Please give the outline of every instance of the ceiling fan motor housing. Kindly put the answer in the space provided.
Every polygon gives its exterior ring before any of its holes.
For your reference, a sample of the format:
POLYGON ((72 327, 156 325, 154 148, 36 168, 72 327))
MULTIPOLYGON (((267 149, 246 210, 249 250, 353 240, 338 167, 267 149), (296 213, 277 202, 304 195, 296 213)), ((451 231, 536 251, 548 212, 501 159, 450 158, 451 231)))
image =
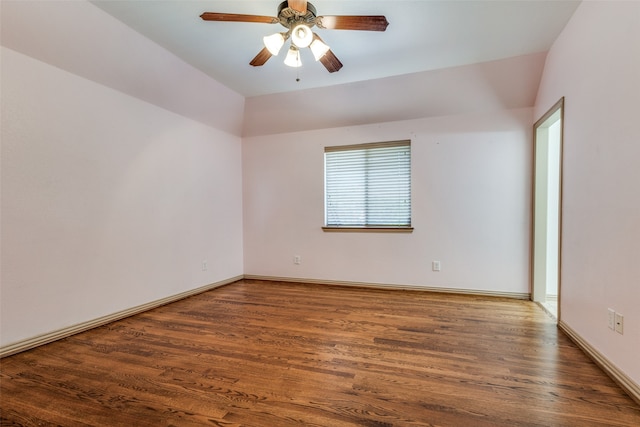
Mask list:
POLYGON ((278 8, 278 17, 280 24, 286 28, 291 29, 299 24, 305 24, 309 27, 315 26, 317 12, 315 8, 311 3, 307 3, 307 10, 305 14, 303 14, 289 7, 288 1, 283 1, 278 8))

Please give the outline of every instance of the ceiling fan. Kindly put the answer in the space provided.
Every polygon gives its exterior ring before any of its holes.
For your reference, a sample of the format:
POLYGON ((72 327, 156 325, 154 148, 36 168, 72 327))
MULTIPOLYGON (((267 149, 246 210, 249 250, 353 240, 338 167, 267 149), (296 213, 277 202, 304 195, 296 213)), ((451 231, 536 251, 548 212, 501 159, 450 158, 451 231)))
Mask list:
POLYGON ((320 61, 330 73, 340 70, 343 65, 330 49, 317 34, 310 30, 314 26, 323 29, 385 31, 389 23, 385 16, 379 15, 366 16, 356 15, 334 15, 318 16, 315 7, 306 0, 288 0, 279 4, 277 17, 254 15, 206 12, 199 16, 206 21, 242 22, 275 24, 279 23, 289 30, 277 33, 263 38, 265 46, 249 64, 253 66, 263 66, 271 56, 277 55, 285 42, 290 38, 292 42, 284 62, 287 66, 298 67, 302 66, 299 49, 309 47, 313 54, 316 61, 320 61))

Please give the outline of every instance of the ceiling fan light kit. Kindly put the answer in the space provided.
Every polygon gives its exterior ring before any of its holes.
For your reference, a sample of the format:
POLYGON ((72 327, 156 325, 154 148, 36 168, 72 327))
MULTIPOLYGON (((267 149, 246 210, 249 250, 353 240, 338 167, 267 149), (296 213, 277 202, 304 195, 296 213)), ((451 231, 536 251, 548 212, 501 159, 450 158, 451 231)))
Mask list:
POLYGON ((294 44, 299 48, 304 48, 308 47, 311 43, 313 39, 313 35, 311 29, 307 25, 303 24, 298 24, 293 28, 291 37, 294 44))
POLYGON ((279 23, 289 30, 284 33, 278 33, 263 37, 264 47, 249 64, 255 66, 262 66, 272 55, 276 57, 287 39, 291 38, 291 44, 284 62, 287 66, 296 67, 302 66, 299 48, 310 48, 316 61, 320 61, 330 73, 338 71, 342 68, 342 64, 328 46, 310 29, 314 26, 323 29, 360 30, 371 31, 385 31, 389 23, 383 15, 363 16, 317 16, 315 7, 306 0, 288 0, 279 4, 277 17, 211 12, 205 12, 199 17, 206 21, 263 23, 274 24, 279 23))
POLYGON ((285 65, 292 67, 301 67, 302 63, 300 59, 300 53, 298 48, 292 45, 288 51, 284 61, 285 65))
POLYGON ((264 36, 263 41, 265 46, 269 51, 272 55, 277 56, 280 50, 284 44, 288 33, 276 33, 269 36, 264 36))
POLYGON ((310 49, 312 52, 316 61, 320 60, 329 50, 329 46, 320 40, 318 36, 314 34, 314 39, 310 46, 310 49))

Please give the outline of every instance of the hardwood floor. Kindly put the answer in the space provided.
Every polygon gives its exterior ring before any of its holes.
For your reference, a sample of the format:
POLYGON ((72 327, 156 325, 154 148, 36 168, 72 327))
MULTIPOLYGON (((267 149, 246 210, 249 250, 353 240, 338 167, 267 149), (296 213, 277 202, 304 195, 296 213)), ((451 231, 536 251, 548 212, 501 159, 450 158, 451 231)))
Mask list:
POLYGON ((1 425, 126 426, 495 426, 640 426, 640 408, 556 328, 551 318, 532 302, 505 299, 420 292, 378 290, 245 280, 0 360, 1 425))

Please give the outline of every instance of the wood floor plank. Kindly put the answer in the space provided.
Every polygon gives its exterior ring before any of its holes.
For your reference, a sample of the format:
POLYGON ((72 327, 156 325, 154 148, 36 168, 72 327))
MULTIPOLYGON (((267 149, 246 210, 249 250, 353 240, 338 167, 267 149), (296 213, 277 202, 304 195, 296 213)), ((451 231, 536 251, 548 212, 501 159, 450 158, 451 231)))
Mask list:
POLYGON ((530 302, 499 298, 244 280, 0 360, 0 424, 20 426, 52 425, 75 426, 345 426, 640 426, 640 408, 563 334, 539 307, 530 302))

